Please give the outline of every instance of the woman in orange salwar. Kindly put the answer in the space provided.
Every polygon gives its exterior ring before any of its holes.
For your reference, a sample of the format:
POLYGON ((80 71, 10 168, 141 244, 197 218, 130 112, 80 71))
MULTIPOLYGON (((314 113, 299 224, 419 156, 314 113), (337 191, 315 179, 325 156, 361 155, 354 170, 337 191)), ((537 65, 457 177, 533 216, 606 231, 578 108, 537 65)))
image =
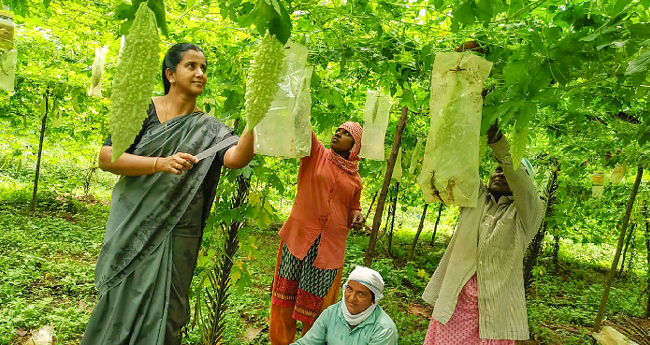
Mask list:
POLYGON ((363 223, 360 204, 362 184, 358 171, 359 152, 361 143, 362 128, 357 122, 346 122, 338 128, 331 141, 331 149, 327 150, 312 132, 312 147, 310 155, 301 159, 296 197, 290 216, 279 233, 281 241, 273 284, 270 325, 270 340, 273 345, 289 345, 295 338, 297 321, 302 321, 302 334, 306 333, 322 311, 329 306, 336 303, 340 286, 347 236, 350 228, 360 228, 363 223))

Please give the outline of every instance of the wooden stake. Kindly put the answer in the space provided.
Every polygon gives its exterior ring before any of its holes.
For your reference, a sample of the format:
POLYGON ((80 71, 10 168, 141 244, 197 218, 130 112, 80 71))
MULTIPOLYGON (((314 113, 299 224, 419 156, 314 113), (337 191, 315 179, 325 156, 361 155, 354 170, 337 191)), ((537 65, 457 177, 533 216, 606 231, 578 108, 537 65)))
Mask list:
POLYGON ((38 182, 39 178, 41 164, 42 152, 44 140, 44 136, 47 122, 47 118, 49 109, 49 94, 47 91, 44 96, 45 106, 45 113, 42 118, 42 123, 40 132, 39 147, 37 157, 37 162, 34 180, 32 202, 31 200, 30 210, 35 211, 36 204, 37 198, 38 182))
POLYGON ((610 269, 606 278, 604 291, 599 310, 593 329, 593 332, 599 332, 606 307, 613 279, 616 274, 619 260, 624 242, 627 228, 632 211, 633 206, 643 174, 643 166, 638 166, 636 178, 627 207, 626 213, 624 217, 621 232, 619 236, 616 252, 610 269))
POLYGON ((418 228, 412 244, 409 255, 409 260, 413 260, 413 258, 415 250, 420 234, 423 229, 424 224, 429 204, 425 204, 423 210, 418 228))
POLYGON ((436 220, 434 226, 434 228, 430 242, 431 247, 432 246, 435 244, 435 240, 437 231, 441 218, 441 212, 443 211, 445 204, 441 201, 440 203, 438 212, 436 220))
POLYGON ((373 220, 373 224, 372 228, 367 252, 364 261, 364 265, 368 267, 372 264, 375 246, 376 246, 378 231, 381 225, 381 218, 384 208, 390 182, 400 145, 404 128, 406 124, 406 119, 408 111, 408 107, 404 106, 401 110, 401 116, 397 127, 392 150, 388 161, 383 183, 373 220))

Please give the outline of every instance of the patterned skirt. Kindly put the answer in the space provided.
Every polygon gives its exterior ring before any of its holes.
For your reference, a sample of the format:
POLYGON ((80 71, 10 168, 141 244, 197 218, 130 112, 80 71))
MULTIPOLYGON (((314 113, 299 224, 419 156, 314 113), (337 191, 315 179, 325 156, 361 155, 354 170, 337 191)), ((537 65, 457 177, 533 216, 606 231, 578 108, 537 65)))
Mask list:
POLYGON ((515 345, 515 340, 503 340, 479 339, 479 317, 478 300, 477 277, 475 273, 465 285, 459 294, 457 305, 452 316, 445 326, 432 318, 425 338, 424 345, 515 345))
POLYGON ((334 284, 335 279, 341 269, 322 269, 312 266, 317 257, 320 240, 320 235, 309 249, 304 259, 300 260, 290 252, 286 244, 282 244, 282 248, 278 264, 276 279, 272 293, 272 304, 282 307, 293 307, 294 309, 292 317, 297 320, 311 324, 315 321, 323 306, 324 299, 334 284))

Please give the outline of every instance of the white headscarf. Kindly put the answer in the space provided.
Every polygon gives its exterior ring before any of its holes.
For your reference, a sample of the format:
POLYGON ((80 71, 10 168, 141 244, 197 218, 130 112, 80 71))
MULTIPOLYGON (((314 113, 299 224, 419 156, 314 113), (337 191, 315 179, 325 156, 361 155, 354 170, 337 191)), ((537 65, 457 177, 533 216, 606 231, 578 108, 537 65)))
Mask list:
POLYGON ((341 306, 344 318, 352 326, 356 326, 368 318, 372 314, 376 307, 378 302, 383 296, 384 280, 378 272, 367 267, 357 266, 350 275, 347 281, 343 286, 344 296, 344 300, 341 306), (370 305, 367 309, 357 314, 351 314, 348 309, 345 302, 345 293, 349 281, 352 280, 361 284, 368 288, 374 295, 374 303, 370 305))

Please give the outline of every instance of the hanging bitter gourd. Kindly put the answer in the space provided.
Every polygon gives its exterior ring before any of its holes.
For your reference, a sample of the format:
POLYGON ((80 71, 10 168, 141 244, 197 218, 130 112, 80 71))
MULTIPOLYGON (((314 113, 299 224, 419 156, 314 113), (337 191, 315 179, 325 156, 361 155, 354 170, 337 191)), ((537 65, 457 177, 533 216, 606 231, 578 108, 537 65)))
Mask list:
POLYGON ((133 143, 135 138, 140 131, 144 120, 147 116, 147 109, 156 79, 160 52, 158 31, 155 16, 145 1, 140 4, 133 23, 125 40, 124 49, 121 51, 114 80, 109 109, 109 129, 112 137, 113 151, 112 161, 117 160, 133 143))
POLYGON ((377 93, 375 99, 375 103, 373 108, 372 117, 372 121, 374 122, 376 121, 379 105, 380 99, 380 95, 381 94, 377 93))
POLYGON ((514 130, 509 141, 510 143, 510 153, 514 169, 517 170, 521 163, 519 163, 524 156, 526 150, 528 134, 528 126, 529 120, 528 116, 523 118, 517 118, 515 121, 514 130))
POLYGON ((260 43, 256 54, 251 62, 247 81, 245 97, 245 108, 246 120, 250 131, 264 118, 270 107, 276 93, 282 72, 284 53, 284 46, 272 35, 267 32, 260 43))
POLYGON ((409 171, 409 175, 414 175, 416 169, 418 164, 418 162, 422 155, 422 145, 423 141, 422 138, 417 138, 417 142, 412 154, 410 164, 409 171))
POLYGON ((92 67, 92 73, 91 84, 87 94, 90 96, 102 98, 102 78, 104 71, 105 58, 108 51, 108 47, 104 46, 96 49, 94 61, 92 67))

